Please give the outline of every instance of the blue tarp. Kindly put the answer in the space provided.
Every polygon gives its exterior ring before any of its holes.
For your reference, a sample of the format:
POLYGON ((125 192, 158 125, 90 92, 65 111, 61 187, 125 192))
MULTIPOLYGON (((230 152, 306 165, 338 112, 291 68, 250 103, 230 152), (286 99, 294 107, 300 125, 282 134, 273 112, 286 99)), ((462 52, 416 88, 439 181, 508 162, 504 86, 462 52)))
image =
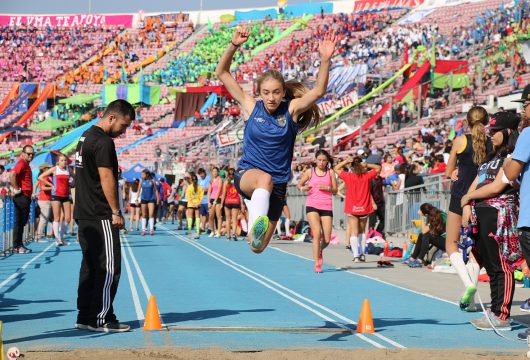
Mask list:
POLYGON ((203 114, 213 105, 216 103, 218 97, 216 93, 214 92, 212 92, 208 99, 206 101, 203 105, 200 110, 200 113, 203 114))
POLYGON ((0 114, 0 121, 4 119, 20 106, 23 102, 27 100, 30 95, 35 91, 37 87, 37 83, 21 83, 20 86, 20 91, 18 97, 14 98, 10 103, 0 114))
POLYGON ((69 133, 65 135, 57 141, 41 149, 41 151, 52 150, 60 150, 64 148, 74 142, 77 141, 86 130, 97 123, 101 119, 97 118, 73 130, 69 133))
POLYGON ((235 11, 235 20, 236 22, 243 21, 248 20, 246 21, 257 20, 264 20, 267 15, 272 19, 276 19, 278 16, 276 9, 272 8, 270 9, 259 10, 245 11, 235 11))
POLYGON ((333 3, 302 3, 304 4, 289 5, 284 8, 284 14, 289 17, 293 16, 296 17, 300 17, 305 15, 314 14, 321 14, 321 6, 324 11, 324 13, 329 14, 333 13, 333 3))
MULTIPOLYGON (((122 178, 126 180, 126 182, 132 182, 136 179, 141 179, 141 174, 144 169, 148 168, 143 165, 144 164, 138 163, 132 167, 128 170, 122 173, 122 178)), ((159 174, 155 173, 155 178, 158 180, 164 177, 159 174)))

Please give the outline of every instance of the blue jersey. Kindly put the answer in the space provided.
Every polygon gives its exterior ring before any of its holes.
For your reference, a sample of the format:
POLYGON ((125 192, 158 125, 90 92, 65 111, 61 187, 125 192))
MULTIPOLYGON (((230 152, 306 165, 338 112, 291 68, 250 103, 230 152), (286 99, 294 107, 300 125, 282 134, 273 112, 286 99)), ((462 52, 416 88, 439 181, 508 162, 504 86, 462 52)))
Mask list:
POLYGON ((269 114, 265 108, 263 101, 257 101, 255 107, 245 125, 243 144, 243 155, 238 164, 238 169, 242 170, 253 169, 259 169, 271 175, 274 184, 279 184, 288 183, 291 176, 291 165, 296 137, 298 130, 298 126, 293 120, 291 115, 288 110, 289 102, 282 102, 278 109, 273 114, 269 114))
POLYGON ((199 176, 198 179, 198 185, 201 186, 204 191, 204 195, 201 204, 208 204, 207 191, 212 179, 210 175, 206 175, 204 179, 199 176))
POLYGON ((151 180, 142 180, 142 185, 141 200, 150 201, 156 201, 156 194, 154 186, 154 182, 151 178, 151 180))

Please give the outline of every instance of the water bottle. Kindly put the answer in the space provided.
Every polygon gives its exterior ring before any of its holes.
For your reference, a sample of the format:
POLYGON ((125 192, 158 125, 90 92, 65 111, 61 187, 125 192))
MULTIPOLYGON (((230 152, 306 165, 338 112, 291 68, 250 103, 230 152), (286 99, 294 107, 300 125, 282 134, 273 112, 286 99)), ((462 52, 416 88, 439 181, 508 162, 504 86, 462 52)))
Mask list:
POLYGON ((522 287, 526 288, 530 288, 530 278, 529 278, 525 276, 523 278, 523 284, 524 286, 522 287))
POLYGON ((389 247, 388 241, 385 241, 384 246, 384 254, 385 258, 387 255, 388 257, 389 247))

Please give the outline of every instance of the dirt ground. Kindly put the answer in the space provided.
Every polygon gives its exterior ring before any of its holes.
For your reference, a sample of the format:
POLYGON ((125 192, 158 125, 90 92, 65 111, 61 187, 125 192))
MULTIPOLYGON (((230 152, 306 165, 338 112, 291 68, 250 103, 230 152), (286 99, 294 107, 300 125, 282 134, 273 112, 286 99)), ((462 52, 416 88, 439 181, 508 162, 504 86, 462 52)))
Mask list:
POLYGON ((29 352, 24 355, 23 360, 40 360, 107 359, 118 360, 141 359, 165 360, 169 359, 240 360, 246 359, 261 360, 338 360, 346 359, 367 360, 456 360, 505 360, 526 359, 524 352, 497 352, 478 350, 430 350, 418 349, 396 350, 337 350, 333 349, 277 350, 272 350, 253 352, 235 352, 219 349, 209 349, 195 350, 183 348, 157 348, 155 349, 121 350, 106 350, 96 349, 59 352, 29 352))

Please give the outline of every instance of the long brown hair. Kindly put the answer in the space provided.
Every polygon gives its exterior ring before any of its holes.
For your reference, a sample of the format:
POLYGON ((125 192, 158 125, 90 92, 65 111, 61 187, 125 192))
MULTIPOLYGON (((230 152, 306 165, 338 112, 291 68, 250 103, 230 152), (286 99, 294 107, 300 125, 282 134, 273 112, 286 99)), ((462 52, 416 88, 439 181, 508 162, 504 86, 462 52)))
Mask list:
POLYGON ((435 207, 428 203, 423 203, 420 207, 421 212, 426 216, 429 229, 430 233, 436 236, 442 235, 445 231, 445 225, 442 213, 439 209, 435 207))
MULTIPOLYGON (((270 79, 276 80, 280 82, 285 90, 285 98, 288 102, 293 99, 303 97, 309 90, 300 82, 293 80, 285 81, 282 75, 278 70, 271 69, 262 73, 260 77, 257 80, 257 92, 260 93, 263 82, 270 79)), ((316 127, 320 122, 320 115, 318 106, 314 103, 311 107, 299 115, 297 123, 299 133, 310 127, 316 127)))
POLYGON ((473 106, 468 112, 466 117, 468 125, 471 129, 471 133, 473 153, 473 161, 477 166, 481 164, 484 160, 486 156, 486 134, 484 128, 488 123, 489 117, 488 113, 483 107, 479 106, 473 106))

